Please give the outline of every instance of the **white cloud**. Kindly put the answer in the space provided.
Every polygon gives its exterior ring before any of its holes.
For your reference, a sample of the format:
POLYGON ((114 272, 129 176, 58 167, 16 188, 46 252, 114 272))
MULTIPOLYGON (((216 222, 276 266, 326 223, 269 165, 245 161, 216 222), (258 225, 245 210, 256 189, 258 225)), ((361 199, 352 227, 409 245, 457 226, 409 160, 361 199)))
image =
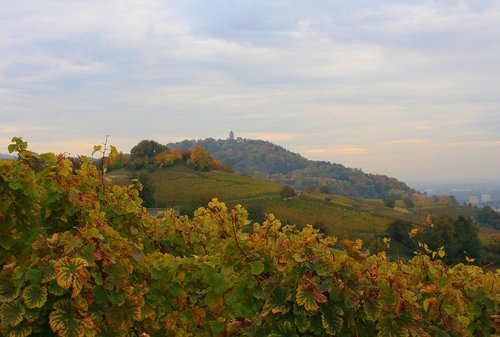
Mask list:
POLYGON ((500 122, 500 70, 497 63, 500 58, 500 6, 494 2, 478 4, 471 1, 446 3, 434 1, 397 3, 382 1, 376 3, 319 1, 313 4, 290 0, 279 2, 215 2, 211 4, 187 1, 167 2, 158 0, 62 1, 37 2, 20 0, 3 7, 0 28, 0 116, 3 129, 58 149, 59 143, 80 149, 107 134, 118 140, 117 145, 126 148, 147 137, 165 142, 186 137, 225 137, 231 128, 245 138, 264 138, 318 159, 337 161, 375 172, 388 162, 396 171, 418 176, 424 166, 440 157, 452 159, 446 149, 461 149, 470 155, 476 149, 495 149, 500 122), (40 126, 42 130, 21 128, 22 124, 40 126), (410 157, 403 152, 411 145, 412 152, 410 157), (44 135, 43 128, 48 125, 52 129, 44 135))

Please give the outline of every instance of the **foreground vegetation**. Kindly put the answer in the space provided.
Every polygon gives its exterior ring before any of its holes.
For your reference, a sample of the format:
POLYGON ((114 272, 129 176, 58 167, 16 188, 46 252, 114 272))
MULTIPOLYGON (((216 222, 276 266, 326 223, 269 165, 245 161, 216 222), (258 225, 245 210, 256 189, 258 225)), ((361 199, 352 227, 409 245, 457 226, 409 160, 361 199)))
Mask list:
POLYGON ((147 215, 138 197, 140 186, 131 185, 124 187, 109 184, 104 168, 99 170, 87 159, 74 163, 64 157, 51 154, 37 155, 26 150, 27 144, 15 138, 10 149, 20 152, 20 161, 0 161, 0 267, 0 327, 3 336, 181 336, 486 336, 494 331, 493 315, 498 312, 500 300, 500 275, 475 266, 460 264, 449 268, 440 261, 446 249, 432 251, 423 243, 418 244, 418 255, 408 262, 390 262, 384 252, 370 256, 360 240, 342 240, 343 249, 334 248, 335 238, 323 235, 309 226, 299 230, 292 226, 284 226, 271 214, 260 224, 248 222, 248 213, 240 205, 230 209, 216 199, 196 211, 192 219, 167 213, 162 220, 147 215))

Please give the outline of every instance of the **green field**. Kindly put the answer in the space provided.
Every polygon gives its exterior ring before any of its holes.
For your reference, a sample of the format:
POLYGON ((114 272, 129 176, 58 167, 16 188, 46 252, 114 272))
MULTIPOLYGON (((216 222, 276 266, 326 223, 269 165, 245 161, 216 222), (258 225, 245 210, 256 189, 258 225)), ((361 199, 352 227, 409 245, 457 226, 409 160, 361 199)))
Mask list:
MULTIPOLYGON (((280 188, 279 184, 254 179, 250 177, 219 171, 201 172, 193 170, 181 164, 180 164, 150 173, 150 177, 155 185, 155 190, 154 197, 158 207, 173 207, 190 209, 194 206, 202 206, 207 204, 211 199, 216 197, 225 201, 259 198, 275 197, 279 196, 280 188)), ((117 183, 125 184, 131 172, 122 170, 111 172, 110 176, 117 183)))

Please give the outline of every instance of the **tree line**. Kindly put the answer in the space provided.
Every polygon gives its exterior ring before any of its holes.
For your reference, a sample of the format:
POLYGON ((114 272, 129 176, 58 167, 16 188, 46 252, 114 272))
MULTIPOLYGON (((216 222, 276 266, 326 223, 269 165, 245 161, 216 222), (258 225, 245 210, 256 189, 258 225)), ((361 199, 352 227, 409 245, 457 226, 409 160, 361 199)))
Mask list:
POLYGON ((174 165, 176 163, 182 162, 194 169, 200 171, 205 171, 216 170, 220 171, 233 172, 231 165, 225 164, 209 155, 205 149, 200 146, 196 146, 192 149, 180 148, 173 148, 172 150, 167 146, 159 143, 153 140, 142 140, 130 150, 130 154, 119 153, 115 162, 108 166, 110 170, 125 168, 133 170, 152 169, 159 169, 174 165))

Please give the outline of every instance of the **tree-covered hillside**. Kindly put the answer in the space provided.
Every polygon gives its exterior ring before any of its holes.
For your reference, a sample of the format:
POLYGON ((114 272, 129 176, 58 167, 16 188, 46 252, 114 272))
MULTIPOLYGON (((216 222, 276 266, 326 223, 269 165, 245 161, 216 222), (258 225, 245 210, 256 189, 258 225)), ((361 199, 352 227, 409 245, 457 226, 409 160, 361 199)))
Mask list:
POLYGON ((266 141, 259 140, 241 139, 216 140, 210 137, 204 140, 186 140, 176 143, 168 144, 168 148, 179 148, 190 149, 198 145, 202 147, 211 155, 224 163, 230 164, 236 172, 250 175, 262 179, 268 179, 284 184, 291 185, 299 189, 320 190, 327 193, 340 194, 358 197, 371 198, 382 198, 388 196, 399 198, 416 193, 403 182, 383 175, 368 174, 359 169, 348 168, 340 164, 321 161, 311 161, 282 147, 266 141))

